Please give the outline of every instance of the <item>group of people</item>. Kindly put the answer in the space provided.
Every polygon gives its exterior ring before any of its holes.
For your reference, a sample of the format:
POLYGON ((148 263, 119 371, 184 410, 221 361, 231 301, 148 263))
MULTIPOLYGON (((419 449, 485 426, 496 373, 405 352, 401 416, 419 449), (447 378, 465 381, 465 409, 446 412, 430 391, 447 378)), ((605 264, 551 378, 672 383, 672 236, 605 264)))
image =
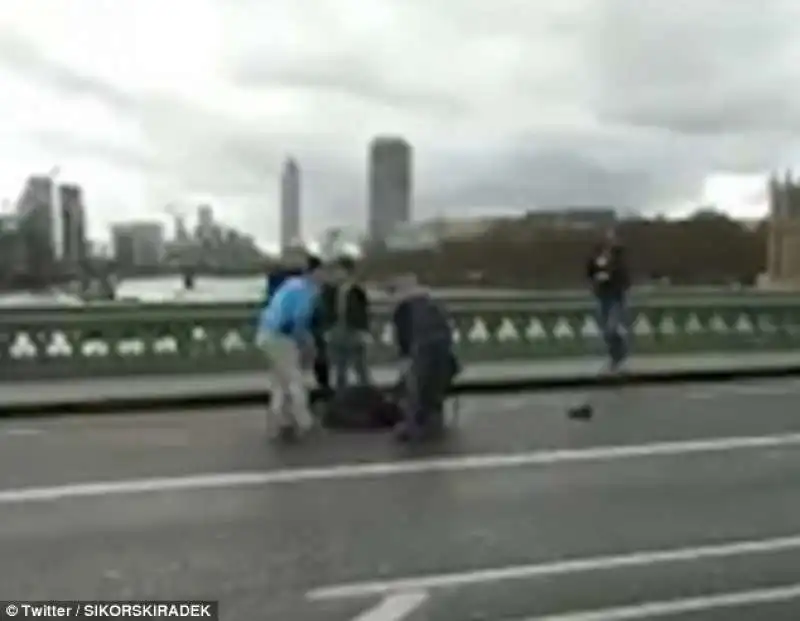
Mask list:
MULTIPOLYGON (((366 290, 359 282, 356 263, 346 257, 327 265, 315 256, 303 257, 303 265, 271 273, 267 289, 267 300, 258 317, 257 341, 269 362, 273 378, 273 387, 268 430, 273 437, 301 438, 316 426, 304 378, 306 369, 313 369, 318 387, 328 394, 348 389, 351 372, 358 386, 368 386, 371 381, 366 353, 370 337, 370 304, 366 290)), ((403 363, 398 385, 405 416, 397 430, 398 437, 405 440, 440 435, 444 429, 443 413, 444 401, 454 378, 460 370, 454 351, 450 321, 440 303, 421 287, 412 274, 396 278, 389 291, 396 297, 392 319, 399 358, 403 363)), ((623 249, 612 231, 587 262, 587 275, 597 301, 599 322, 607 345, 611 371, 618 371, 628 355, 627 293, 630 286, 630 277, 623 249)))
MULTIPOLYGON (((319 389, 334 393, 349 388, 351 371, 357 386, 368 386, 371 381, 367 359, 367 350, 370 337, 370 306, 367 292, 359 281, 356 263, 351 258, 343 258, 326 265, 315 256, 304 258, 304 265, 271 273, 267 288, 267 299, 258 316, 257 343, 267 357, 273 377, 272 397, 268 422, 271 437, 299 439, 316 427, 304 378, 306 369, 312 369, 319 389)), ((454 353, 450 323, 445 311, 418 283, 414 276, 408 275, 395 279, 389 290, 395 298, 393 322, 402 369, 395 394, 403 405, 404 418, 396 430, 399 439, 410 440, 440 435, 444 432, 443 410, 445 397, 459 368, 454 353)))

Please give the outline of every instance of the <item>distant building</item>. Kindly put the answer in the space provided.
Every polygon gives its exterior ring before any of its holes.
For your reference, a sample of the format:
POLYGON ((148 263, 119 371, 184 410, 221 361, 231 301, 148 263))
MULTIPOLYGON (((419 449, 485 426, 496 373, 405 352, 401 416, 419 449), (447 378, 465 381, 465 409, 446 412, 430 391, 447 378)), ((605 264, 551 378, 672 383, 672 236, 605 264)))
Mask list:
POLYGON ((609 208, 567 208, 563 209, 549 209, 526 212, 525 219, 526 223, 549 228, 606 228, 614 226, 619 220, 617 210, 609 208))
POLYGON ((373 140, 370 145, 369 164, 368 237, 373 242, 384 243, 397 227, 405 225, 412 220, 413 165, 411 145, 401 138, 380 137, 373 140))
POLYGON ((195 240, 203 242, 208 242, 214 240, 219 236, 219 231, 215 221, 212 207, 208 205, 201 205, 197 211, 197 221, 195 233, 195 240))
POLYGON ((76 272, 84 265, 89 255, 86 231, 86 220, 82 189, 76 185, 62 185, 59 189, 62 215, 63 249, 63 255, 62 259, 66 268, 71 271, 76 272))
POLYGON ((154 267, 161 264, 165 255, 165 238, 163 225, 159 222, 130 222, 117 224, 112 227, 112 240, 115 261, 122 267, 154 267))
POLYGON ((5 214, 0 214, 0 285, 6 285, 13 282, 16 277, 25 269, 25 250, 19 228, 19 222, 16 214, 5 214))
POLYGON ((54 220, 53 205, 53 181, 47 176, 32 176, 27 181, 17 201, 16 212, 16 219, 21 245, 20 257, 23 264, 23 270, 35 280, 47 281, 57 273, 78 271, 87 257, 86 221, 82 190, 78 185, 66 184, 58 188, 61 213, 61 226, 57 228, 54 220), (56 230, 60 233, 61 259, 56 254, 56 230))
POLYGON ((493 218, 473 218, 455 219, 439 218, 421 222, 413 222, 396 226, 394 230, 385 240, 385 247, 390 250, 418 250, 435 247, 444 242, 468 240, 479 236, 487 232, 499 219, 493 218))
POLYGON ((774 285, 796 287, 800 286, 800 186, 789 171, 782 180, 776 175, 771 177, 769 183, 769 226, 767 268, 768 281, 774 285))
POLYGON ((54 244, 54 226, 52 210, 53 182, 48 176, 33 176, 28 178, 17 202, 17 222, 22 248, 21 255, 24 272, 30 276, 33 282, 45 283, 54 277, 57 271, 57 265, 54 244))
POLYGON ((281 181, 281 194, 280 199, 281 203, 280 216, 280 245, 282 254, 301 243, 301 174, 299 166, 294 159, 290 158, 284 164, 281 181))

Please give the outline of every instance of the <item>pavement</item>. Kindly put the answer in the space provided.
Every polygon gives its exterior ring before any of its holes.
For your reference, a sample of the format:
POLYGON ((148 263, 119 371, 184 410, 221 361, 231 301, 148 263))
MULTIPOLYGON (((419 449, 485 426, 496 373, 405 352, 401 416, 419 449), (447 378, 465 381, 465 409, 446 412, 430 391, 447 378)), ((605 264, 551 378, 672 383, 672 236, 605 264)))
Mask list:
POLYGON ((264 412, 258 408, 0 422, 0 571, 5 599, 217 599, 224 621, 607 621, 641 619, 752 621, 795 620, 800 617, 800 408, 800 381, 784 380, 474 398, 463 398, 458 423, 445 445, 414 448, 395 446, 385 435, 320 433, 303 445, 279 448, 264 442, 264 412), (567 419, 565 409, 586 400, 594 406, 595 416, 589 423, 567 419))
MULTIPOLYGON (((119 401, 133 403, 143 400, 190 400, 196 402, 206 398, 217 401, 225 397, 237 399, 244 395, 265 392, 268 387, 268 371, 253 370, 246 372, 231 372, 184 374, 134 375, 114 377, 71 378, 62 380, 0 381, 0 410, 38 406, 65 407, 73 411, 73 406, 89 402, 103 406, 110 402, 119 401)), ((664 376, 668 375, 693 376, 733 374, 747 372, 778 372, 800 368, 800 352, 757 352, 733 352, 660 355, 634 355, 626 366, 630 375, 664 376)), ((586 383, 595 381, 606 363, 605 358, 597 356, 567 358, 467 362, 458 382, 462 384, 515 382, 536 385, 586 383)), ((391 365, 372 368, 373 379, 379 383, 387 383, 396 379, 397 369, 391 365)))

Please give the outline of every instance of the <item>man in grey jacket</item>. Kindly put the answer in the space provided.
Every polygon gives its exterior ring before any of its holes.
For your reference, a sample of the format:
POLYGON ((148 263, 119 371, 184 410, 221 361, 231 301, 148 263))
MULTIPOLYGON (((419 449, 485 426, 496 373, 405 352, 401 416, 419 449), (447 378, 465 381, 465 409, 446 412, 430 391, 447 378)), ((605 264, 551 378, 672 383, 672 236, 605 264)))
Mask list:
POLYGON ((398 279, 395 283, 394 290, 398 300, 393 316, 396 343, 405 367, 400 386, 405 419, 397 428, 398 439, 405 441, 441 436, 444 431, 444 403, 454 377, 458 372, 458 363, 454 355, 452 334, 449 319, 441 305, 419 286, 415 277, 410 275, 398 279))

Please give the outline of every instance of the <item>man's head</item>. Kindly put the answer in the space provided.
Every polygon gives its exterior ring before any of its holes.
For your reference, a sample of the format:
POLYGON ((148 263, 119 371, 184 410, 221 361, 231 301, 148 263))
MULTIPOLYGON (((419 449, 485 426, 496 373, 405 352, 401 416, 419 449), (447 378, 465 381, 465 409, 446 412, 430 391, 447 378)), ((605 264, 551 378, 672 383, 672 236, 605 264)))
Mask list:
POLYGON ((398 276, 391 281, 389 285, 389 292, 390 296, 397 300, 401 300, 410 296, 420 291, 420 287, 417 275, 410 273, 398 276))
POLYGON ((346 282, 355 280, 357 276, 356 269, 356 262, 350 257, 346 256, 342 256, 334 263, 334 273, 333 278, 338 282, 346 282))
POLYGON ((320 257, 313 255, 309 255, 306 260, 305 271, 305 275, 313 281, 319 284, 325 280, 325 267, 320 257))

